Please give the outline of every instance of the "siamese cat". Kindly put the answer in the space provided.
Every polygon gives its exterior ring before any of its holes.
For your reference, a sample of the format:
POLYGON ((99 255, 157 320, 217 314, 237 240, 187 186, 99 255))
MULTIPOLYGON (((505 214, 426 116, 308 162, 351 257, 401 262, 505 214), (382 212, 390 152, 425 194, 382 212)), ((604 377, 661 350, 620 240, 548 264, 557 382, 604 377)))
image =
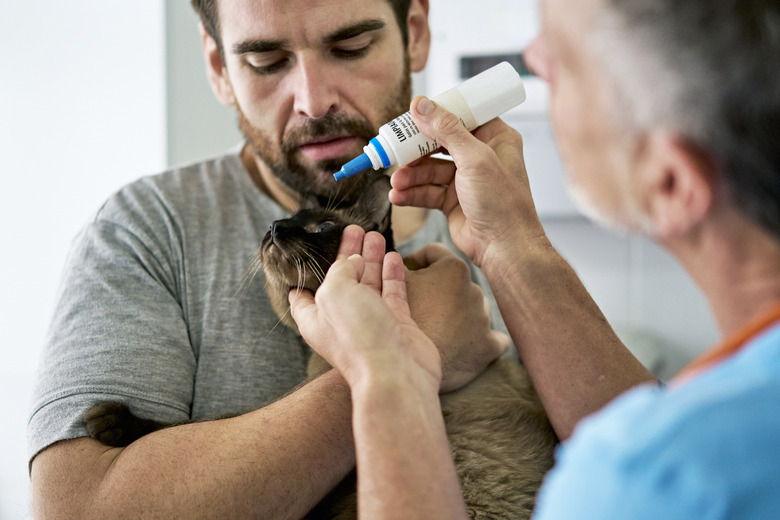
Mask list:
MULTIPOLYGON (((551 468, 557 439, 525 370, 515 359, 504 357, 492 363, 485 372, 464 388, 440 396, 442 412, 465 503, 471 519, 530 519, 535 503, 535 496, 547 471, 551 468)), ((266 291, 281 322, 297 332, 297 327, 289 312, 288 293, 291 288, 298 287, 316 291, 338 251, 342 230, 349 224, 359 224, 367 231, 378 231, 386 237, 388 251, 393 249, 390 215, 391 206, 387 199, 389 180, 383 173, 370 174, 376 177, 357 200, 338 204, 309 197, 301 210, 289 218, 274 222, 262 242, 258 255, 247 270, 249 279, 262 269, 266 279, 266 291)), ((107 445, 124 447, 143 435, 169 425, 136 417, 124 404, 112 402, 95 405, 84 417, 89 435, 107 445)), ((305 518, 351 520, 358 517, 354 471, 314 508, 305 518)), ((318 354, 313 353, 308 366, 309 377, 314 378, 331 368, 318 354)))

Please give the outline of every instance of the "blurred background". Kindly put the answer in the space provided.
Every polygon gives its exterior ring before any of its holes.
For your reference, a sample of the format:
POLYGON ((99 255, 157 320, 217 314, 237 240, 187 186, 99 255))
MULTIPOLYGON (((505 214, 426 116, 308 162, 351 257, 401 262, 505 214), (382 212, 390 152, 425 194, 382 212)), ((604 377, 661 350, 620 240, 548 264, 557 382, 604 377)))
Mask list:
MULTIPOLYGON (((4 240, 0 257, 0 347, 4 351, 0 369, 0 520, 29 518, 29 487, 25 433, 34 373, 70 241, 108 195, 129 181, 179 163, 200 159, 221 152, 241 140, 232 110, 216 103, 205 79, 196 19, 187 0, 145 0, 133 3, 108 0, 0 2, 0 164, 4 173, 0 194, 0 237, 4 240)), ((547 91, 541 82, 527 75, 528 101, 504 117, 523 133, 532 189, 544 224, 556 248, 569 260, 624 341, 660 377, 669 378, 689 359, 717 340, 718 333, 702 296, 667 254, 647 240, 608 233, 587 222, 571 204, 563 186, 563 171, 546 117, 547 91)), ((522 50, 537 29, 536 0, 430 0, 433 46, 428 68, 414 78, 415 93, 435 95, 502 58, 522 67, 522 50)))

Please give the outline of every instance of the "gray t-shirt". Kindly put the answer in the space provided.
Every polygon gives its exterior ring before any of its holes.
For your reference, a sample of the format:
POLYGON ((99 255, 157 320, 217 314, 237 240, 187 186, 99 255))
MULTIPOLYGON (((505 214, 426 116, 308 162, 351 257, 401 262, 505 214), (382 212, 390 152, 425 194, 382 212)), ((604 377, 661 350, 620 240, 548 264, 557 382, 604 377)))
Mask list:
MULTIPOLYGON (((272 221, 289 216, 254 185, 240 159, 238 148, 222 156, 135 181, 111 196, 76 238, 68 256, 51 326, 47 335, 36 384, 28 433, 30 458, 55 441, 88 435, 80 417, 100 399, 129 403, 137 414, 163 422, 176 422, 246 412, 282 397, 303 381, 310 350, 298 336, 280 324, 265 293, 262 271, 249 285, 240 283, 272 221)), ((405 256, 432 242, 442 242, 454 249, 442 214, 432 211, 424 228, 397 248, 405 256)), ((482 273, 473 268, 474 278, 490 294, 482 273)), ((501 330, 505 330, 493 301, 493 320, 501 330)))

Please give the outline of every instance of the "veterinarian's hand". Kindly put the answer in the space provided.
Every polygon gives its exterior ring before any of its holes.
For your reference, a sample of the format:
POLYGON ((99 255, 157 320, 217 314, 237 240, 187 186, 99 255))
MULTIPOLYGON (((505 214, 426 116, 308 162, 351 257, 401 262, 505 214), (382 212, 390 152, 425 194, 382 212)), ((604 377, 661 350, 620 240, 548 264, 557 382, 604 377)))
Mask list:
POLYGON ((478 128, 472 135, 453 114, 424 98, 416 98, 412 103, 411 114, 422 132, 435 139, 453 158, 454 162, 427 157, 399 169, 392 176, 392 188, 389 197, 394 204, 440 209, 447 217, 453 241, 476 265, 482 267, 483 263, 506 244, 514 245, 545 235, 536 213, 525 168, 520 134, 497 118, 478 128))
POLYGON ((441 383, 441 362, 439 353, 432 341, 421 331, 411 317, 406 297, 403 262, 397 253, 385 253, 384 237, 377 233, 363 234, 363 230, 356 226, 350 226, 345 230, 337 261, 331 266, 315 297, 308 291, 290 291, 291 312, 305 341, 345 377, 351 388, 382 378, 410 377, 437 392, 441 383))
POLYGON ((441 391, 451 391, 465 385, 482 372, 488 364, 504 352, 510 344, 510 338, 505 334, 491 329, 489 305, 480 287, 471 280, 469 268, 463 260, 441 244, 431 244, 407 258, 404 263, 412 270, 406 272, 406 287, 411 315, 420 327, 439 349, 442 359, 443 377, 441 391))

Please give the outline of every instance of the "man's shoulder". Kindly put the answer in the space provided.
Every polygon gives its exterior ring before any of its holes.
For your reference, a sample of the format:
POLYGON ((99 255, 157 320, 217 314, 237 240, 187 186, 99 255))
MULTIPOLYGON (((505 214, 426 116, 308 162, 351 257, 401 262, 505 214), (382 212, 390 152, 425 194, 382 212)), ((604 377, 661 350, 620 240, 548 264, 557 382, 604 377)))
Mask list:
POLYGON ((141 177, 125 185, 107 199, 96 215, 96 220, 122 220, 134 216, 142 218, 155 214, 165 214, 169 216, 196 210, 201 212, 210 207, 220 207, 225 205, 226 200, 244 191, 241 179, 242 164, 236 150, 231 150, 221 155, 191 163, 177 165, 165 171, 141 177))

